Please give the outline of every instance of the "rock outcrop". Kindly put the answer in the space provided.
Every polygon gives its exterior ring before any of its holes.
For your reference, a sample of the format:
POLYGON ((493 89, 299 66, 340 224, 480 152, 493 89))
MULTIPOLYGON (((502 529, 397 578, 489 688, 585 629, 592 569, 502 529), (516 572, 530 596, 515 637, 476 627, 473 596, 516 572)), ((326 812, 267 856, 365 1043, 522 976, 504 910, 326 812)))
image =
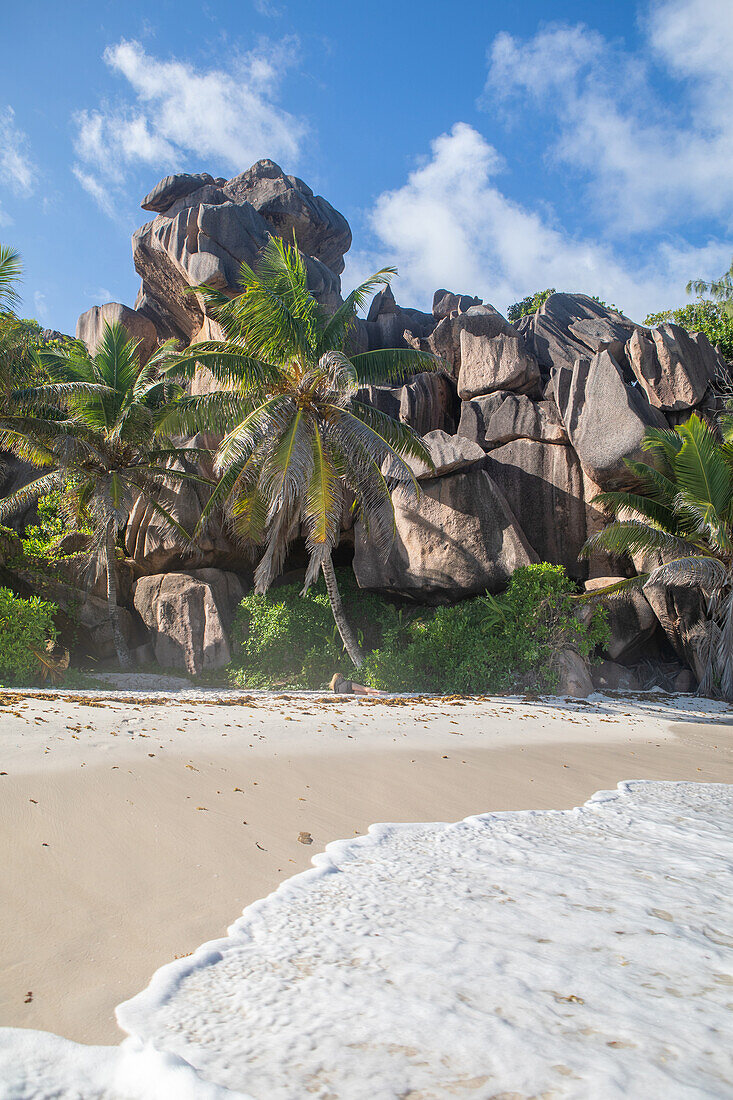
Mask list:
POLYGON ((388 557, 383 557, 360 523, 356 524, 354 568, 358 583, 363 587, 395 592, 426 602, 445 602, 489 591, 496 592, 504 587, 514 569, 537 560, 503 495, 488 475, 482 461, 437 477, 422 480, 419 499, 402 487, 395 488, 392 495, 395 510, 396 536, 388 557))
MULTIPOLYGON (((610 638, 605 648, 611 660, 616 661, 629 658, 643 653, 644 646, 652 637, 659 625, 655 614, 643 592, 638 590, 626 591, 624 597, 600 598, 606 611, 610 633, 610 638)), ((586 593, 593 593, 617 583, 625 578, 615 576, 593 577, 584 583, 586 593)), ((595 609, 595 601, 579 606, 578 617, 583 621, 589 621, 595 609)))
POLYGON ((458 434, 476 442, 488 451, 517 439, 527 439, 550 443, 568 443, 568 437, 554 401, 535 401, 525 395, 500 391, 485 396, 479 396, 462 404, 458 434))
POLYGON ((639 390, 626 384, 620 366, 608 350, 602 350, 591 359, 578 358, 571 368, 562 365, 553 371, 555 400, 569 438, 583 467, 596 482, 604 488, 626 473, 625 460, 642 458, 641 444, 648 427, 668 427, 661 413, 647 402, 639 390))
POLYGON ((488 473, 502 491, 529 543, 540 560, 562 564, 571 577, 581 579, 587 575, 587 564, 578 560, 578 554, 586 539, 586 521, 582 471, 577 456, 571 447, 527 439, 516 439, 489 452, 486 461, 488 473))
POLYGON ((649 335, 636 330, 626 345, 628 359, 641 388, 645 393, 651 405, 667 412, 676 412, 693 408, 702 401, 722 361, 703 333, 690 334, 675 324, 662 324, 649 335))
POLYGON ((141 363, 146 363, 157 347, 158 337, 155 324, 144 314, 119 303, 106 303, 100 306, 95 306, 79 316, 76 327, 76 338, 83 341, 92 355, 96 354, 104 336, 106 326, 120 323, 126 330, 130 339, 138 341, 138 353, 141 363))
POLYGON ((156 660, 161 667, 184 668, 194 676, 206 670, 224 667, 232 661, 228 633, 236 606, 244 593, 244 587, 237 574, 213 569, 201 569, 187 572, 158 574, 141 578, 135 583, 133 591, 134 605, 148 629, 156 660))
POLYGON ((205 322, 202 300, 186 292, 188 288, 205 283, 233 295, 237 291, 240 263, 254 264, 271 234, 291 242, 296 241, 306 260, 310 289, 327 310, 333 311, 341 302, 339 274, 344 270, 344 255, 351 243, 351 231, 345 218, 297 177, 286 175, 272 160, 262 160, 229 181, 206 174, 167 176, 145 197, 141 206, 157 215, 132 235, 133 261, 143 283, 135 305, 137 312, 153 323, 158 339, 174 338, 185 344, 193 341, 205 322))

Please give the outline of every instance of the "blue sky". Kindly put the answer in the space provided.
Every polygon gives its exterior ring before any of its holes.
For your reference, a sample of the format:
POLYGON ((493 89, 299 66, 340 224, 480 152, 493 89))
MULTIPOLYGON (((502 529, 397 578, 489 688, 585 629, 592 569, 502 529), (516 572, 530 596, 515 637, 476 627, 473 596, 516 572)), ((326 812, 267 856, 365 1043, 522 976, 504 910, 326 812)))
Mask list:
POLYGON ((133 304, 139 281, 132 266, 129 235, 146 217, 138 202, 163 174, 185 170, 232 176, 266 155, 303 178, 348 217, 355 237, 343 281, 347 285, 389 261, 400 269, 395 296, 405 305, 429 306, 438 285, 481 296, 502 309, 523 295, 548 285, 600 295, 639 319, 652 309, 683 304, 687 279, 718 274, 728 267, 733 253, 733 6, 732 0, 614 0, 457 4, 424 0, 367 6, 336 0, 248 0, 68 3, 39 0, 33 5, 7 5, 3 13, 4 60, 0 78, 0 240, 21 250, 26 267, 23 311, 50 327, 73 333, 77 314, 107 299, 133 304))

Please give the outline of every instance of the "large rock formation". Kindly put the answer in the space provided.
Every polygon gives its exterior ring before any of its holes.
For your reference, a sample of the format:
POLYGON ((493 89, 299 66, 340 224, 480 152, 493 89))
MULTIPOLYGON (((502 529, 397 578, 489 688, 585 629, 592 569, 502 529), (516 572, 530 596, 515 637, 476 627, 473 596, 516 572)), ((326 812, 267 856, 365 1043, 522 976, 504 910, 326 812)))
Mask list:
POLYGON ((669 412, 676 412, 693 408, 702 401, 722 361, 703 333, 690 334, 675 324, 664 324, 647 335, 639 330, 634 333, 626 346, 627 356, 636 377, 652 406, 669 412))
POLYGON ((100 306, 95 306, 79 316, 76 327, 76 338, 83 341, 92 355, 96 354, 104 336, 107 325, 120 324, 126 329, 130 339, 138 341, 138 353, 141 363, 146 363, 157 347, 158 338, 156 329, 152 321, 144 314, 119 303, 106 303, 100 306))
POLYGON ((639 390, 626 384, 620 367, 609 351, 603 350, 590 359, 577 359, 571 368, 562 365, 553 371, 555 399, 569 438, 584 468, 599 485, 605 487, 626 473, 624 459, 638 459, 642 457, 641 444, 648 426, 667 427, 664 417, 646 401, 639 390))
POLYGON ((143 281, 135 309, 153 323, 160 339, 173 337, 185 343, 193 341, 205 322, 202 300, 186 292, 188 288, 205 283, 229 293, 236 293, 241 262, 254 265, 271 234, 296 243, 306 258, 310 289, 327 310, 334 310, 341 302, 339 276, 344 266, 343 256, 351 244, 351 230, 342 215, 298 178, 286 175, 273 161, 263 160, 229 181, 203 174, 170 176, 160 181, 143 200, 142 207, 158 215, 135 232, 132 240, 134 264, 143 281))
POLYGON ((236 574, 213 569, 201 569, 183 573, 165 573, 141 578, 135 583, 133 591, 134 605, 149 631, 156 659, 161 667, 184 668, 191 674, 196 675, 205 670, 225 667, 231 660, 228 633, 236 606, 244 593, 244 586, 236 574))
POLYGON ((586 539, 586 521, 582 471, 577 456, 571 447, 528 439, 516 439, 489 452, 486 461, 489 474, 509 503, 530 545, 540 560, 562 564, 571 577, 582 578, 588 575, 587 564, 578 560, 578 554, 586 539))
MULTIPOLYGON (((438 471, 445 471, 442 476, 426 477, 420 483, 419 499, 407 488, 399 486, 391 493, 395 510, 396 536, 388 556, 384 558, 359 522, 356 527, 354 569, 359 584, 364 587, 396 592, 415 599, 442 602, 504 588, 514 568, 537 560, 503 495, 486 472, 481 450, 466 454, 467 444, 450 446, 441 432, 426 438, 438 471)), ((422 478, 428 471, 419 471, 422 478)))

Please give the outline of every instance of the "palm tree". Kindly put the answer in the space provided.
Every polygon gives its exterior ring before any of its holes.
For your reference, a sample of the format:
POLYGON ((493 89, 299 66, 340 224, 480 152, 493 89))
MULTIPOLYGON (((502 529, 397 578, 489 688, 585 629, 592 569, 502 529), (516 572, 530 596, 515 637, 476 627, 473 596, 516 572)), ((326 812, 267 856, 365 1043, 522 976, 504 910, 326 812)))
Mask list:
POLYGON ((647 585, 684 586, 700 589, 708 601, 703 662, 706 670, 699 689, 705 693, 718 689, 725 699, 733 700, 733 417, 721 417, 722 439, 695 414, 674 430, 648 429, 642 447, 655 459, 652 463, 626 461, 634 482, 628 489, 599 494, 594 501, 612 508, 617 520, 589 539, 581 552, 586 556, 598 549, 617 554, 638 554, 651 557, 657 563, 646 572, 593 594, 611 595, 647 585))
POLYGON ((200 365, 209 369, 218 388, 206 395, 182 397, 162 418, 161 427, 171 435, 209 433, 220 439, 214 469, 220 480, 201 518, 204 526, 215 508, 223 505, 234 536, 248 544, 265 546, 255 573, 255 591, 265 592, 281 569, 289 544, 304 527, 309 561, 303 592, 323 574, 333 614, 347 653, 357 668, 364 662, 363 654, 343 609, 332 561, 347 500, 353 497, 359 517, 385 551, 394 536, 394 515, 389 484, 400 480, 417 487, 406 458, 419 458, 432 465, 428 452, 416 432, 358 399, 360 386, 380 382, 402 383, 408 375, 440 367, 435 357, 410 349, 382 350, 352 354, 348 349, 357 311, 379 287, 387 286, 395 270, 383 269, 351 292, 335 314, 329 317, 308 291, 306 269, 301 253, 278 238, 270 238, 255 271, 241 264, 241 294, 232 299, 206 286, 196 288, 227 339, 199 344, 178 357, 172 369, 190 379, 200 365), (383 472, 383 464, 389 464, 389 480, 383 472))
POLYGON ((98 351, 92 356, 82 342, 36 351, 36 360, 47 381, 14 389, 0 411, 0 447, 9 450, 46 472, 0 503, 0 520, 53 490, 61 490, 64 508, 77 524, 85 523, 92 532, 91 562, 98 572, 105 571, 109 618, 120 666, 129 668, 132 660, 120 624, 115 566, 117 536, 140 495, 186 543, 191 539, 164 505, 171 495, 170 482, 188 478, 205 479, 170 467, 171 462, 200 454, 194 448, 181 449, 155 434, 160 403, 178 396, 178 388, 160 374, 172 348, 164 344, 142 367, 135 342, 129 339, 122 325, 107 325, 98 351))
POLYGON ((733 261, 730 267, 720 278, 707 282, 701 279, 690 280, 685 288, 688 294, 696 293, 701 299, 704 294, 709 294, 714 301, 720 302, 729 315, 733 314, 733 261))

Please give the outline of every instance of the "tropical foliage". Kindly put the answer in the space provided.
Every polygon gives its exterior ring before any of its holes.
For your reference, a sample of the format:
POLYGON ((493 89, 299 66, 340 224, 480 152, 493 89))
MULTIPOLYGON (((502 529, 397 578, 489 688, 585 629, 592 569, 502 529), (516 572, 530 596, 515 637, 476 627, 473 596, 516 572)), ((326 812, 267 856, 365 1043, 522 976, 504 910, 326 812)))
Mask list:
POLYGON ((698 331, 705 334, 713 346, 719 346, 725 359, 733 359, 733 317, 723 304, 707 299, 703 299, 676 309, 662 311, 648 315, 644 321, 645 325, 656 326, 665 322, 672 322, 691 332, 698 331))
POLYGON ((176 358, 170 370, 179 378, 191 378, 201 364, 212 373, 215 390, 204 395, 182 397, 162 416, 161 427, 170 434, 189 434, 202 431, 221 438, 214 463, 219 482, 203 514, 201 530, 222 505, 234 536, 242 543, 265 548, 255 572, 255 591, 263 594, 280 571, 290 542, 304 529, 309 562, 304 584, 307 590, 322 572, 336 623, 349 655, 357 668, 363 659, 358 640, 343 611, 331 555, 339 539, 344 510, 351 504, 373 540, 386 549, 393 537, 394 517, 388 482, 382 468, 389 462, 392 480, 417 487, 407 460, 416 457, 431 464, 430 456, 416 432, 360 400, 359 388, 369 383, 402 381, 410 374, 439 368, 435 357, 410 349, 353 353, 348 348, 358 310, 378 287, 388 285, 394 270, 383 269, 353 291, 332 317, 326 313, 308 290, 306 265, 300 252, 278 238, 270 238, 255 272, 244 263, 241 268, 241 293, 232 299, 206 286, 197 288, 226 338, 197 345, 176 358))
POLYGON ((53 622, 55 606, 37 597, 23 599, 16 596, 7 588, 0 587, 0 682, 4 685, 29 685, 44 675, 42 671, 49 656, 46 647, 55 640, 56 634, 53 622))
POLYGON ((719 692, 727 699, 733 699, 733 417, 721 418, 722 439, 695 414, 674 430, 649 429, 643 445, 652 462, 626 462, 631 478, 628 488, 600 494, 595 500, 611 509, 617 519, 585 543, 584 554, 600 549, 615 554, 644 555, 645 572, 604 591, 609 594, 648 584, 699 588, 706 598, 708 615, 702 659, 707 671, 700 687, 704 693, 719 692))
MULTIPOLYGON (((515 570, 507 592, 498 597, 486 596, 469 599, 451 607, 430 608, 402 607, 357 587, 350 569, 338 571, 346 609, 369 651, 358 679, 382 690, 434 692, 444 694, 550 690, 557 684, 556 654, 568 645, 587 657, 607 638, 606 614, 598 607, 590 623, 580 623, 575 613, 574 587, 561 567, 544 563, 515 570)), ((325 688, 336 667, 349 678, 356 669, 344 654, 333 629, 326 592, 318 585, 300 599, 297 585, 274 588, 264 595, 249 594, 242 602, 234 627, 235 651, 231 674, 239 685, 253 687, 325 688)))
POLYGON ((507 319, 513 324, 520 320, 522 316, 535 313, 538 308, 555 292, 555 288, 550 288, 536 292, 511 305, 507 312, 507 319))
POLYGON ((733 317, 733 261, 730 267, 719 279, 708 282, 701 279, 690 280, 686 288, 688 294, 694 293, 701 297, 707 294, 716 302, 720 303, 727 314, 733 317))
POLYGON ((160 371, 172 349, 165 344, 142 366, 136 345, 120 325, 108 326, 95 356, 79 341, 33 353, 47 380, 10 389, 0 416, 0 447, 36 465, 42 473, 34 481, 0 502, 0 520, 39 497, 58 490, 58 505, 69 529, 85 529, 92 534, 88 561, 93 570, 106 574, 109 615, 120 665, 128 668, 131 657, 119 623, 115 568, 117 539, 137 498, 142 497, 168 527, 188 543, 188 536, 166 507, 171 497, 171 486, 185 479, 203 480, 196 474, 171 466, 195 456, 196 450, 177 447, 155 433, 159 406, 179 395, 177 387, 162 377, 160 371))

